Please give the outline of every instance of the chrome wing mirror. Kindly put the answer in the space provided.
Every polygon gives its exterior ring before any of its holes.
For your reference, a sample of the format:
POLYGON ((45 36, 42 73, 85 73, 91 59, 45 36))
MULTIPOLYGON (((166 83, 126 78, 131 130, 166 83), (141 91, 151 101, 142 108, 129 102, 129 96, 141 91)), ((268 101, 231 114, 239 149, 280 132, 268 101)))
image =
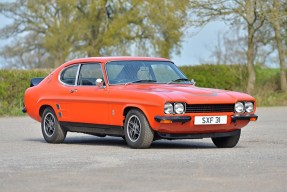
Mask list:
POLYGON ((103 80, 99 78, 99 79, 96 80, 96 85, 97 87, 102 89, 105 88, 103 80))
POLYGON ((195 85, 196 83, 194 79, 193 79, 190 81, 192 85, 195 85))

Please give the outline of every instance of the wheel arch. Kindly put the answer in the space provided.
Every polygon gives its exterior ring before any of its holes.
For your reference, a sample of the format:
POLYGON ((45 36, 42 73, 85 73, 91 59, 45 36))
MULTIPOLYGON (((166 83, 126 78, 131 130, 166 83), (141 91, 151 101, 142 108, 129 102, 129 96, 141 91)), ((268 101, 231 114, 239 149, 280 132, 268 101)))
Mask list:
MULTIPOLYGON (((150 124, 149 120, 145 112, 146 111, 141 108, 142 107, 136 106, 126 106, 123 111, 123 116, 126 117, 129 111, 135 109, 133 110, 138 110, 143 113, 143 114, 146 118, 149 124, 150 124)), ((125 119, 124 117, 123 124, 124 124, 125 119)))
POLYGON ((142 112, 146 118, 150 126, 154 131, 155 129, 156 123, 158 123, 154 120, 154 116, 158 113, 157 112, 155 107, 157 106, 150 106, 134 105, 128 105, 123 108, 123 113, 122 113, 124 117, 122 122, 124 125, 125 118, 128 112, 129 111, 133 109, 136 109, 142 112))
POLYGON ((53 109, 54 110, 52 106, 45 104, 41 106, 39 110, 39 115, 41 119, 43 114, 43 113, 46 108, 48 108, 48 107, 53 109))

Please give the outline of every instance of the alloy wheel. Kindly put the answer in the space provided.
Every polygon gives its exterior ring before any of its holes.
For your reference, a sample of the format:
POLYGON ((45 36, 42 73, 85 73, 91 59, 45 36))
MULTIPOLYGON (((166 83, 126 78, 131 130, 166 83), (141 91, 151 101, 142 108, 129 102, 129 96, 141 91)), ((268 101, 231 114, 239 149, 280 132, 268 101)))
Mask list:
POLYGON ((133 115, 129 118, 128 123, 128 133, 127 131, 129 139, 133 142, 135 142, 139 139, 141 130, 141 124, 140 119, 135 115, 133 115))

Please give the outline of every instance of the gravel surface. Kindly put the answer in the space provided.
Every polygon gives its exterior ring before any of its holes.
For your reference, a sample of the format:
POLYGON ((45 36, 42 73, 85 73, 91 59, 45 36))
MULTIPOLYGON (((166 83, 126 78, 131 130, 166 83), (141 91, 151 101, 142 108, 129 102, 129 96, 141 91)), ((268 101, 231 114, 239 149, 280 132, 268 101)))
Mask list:
POLYGON ((246 127, 242 129, 241 139, 237 147, 230 149, 221 149, 215 148, 210 139, 195 140, 159 141, 154 142, 150 149, 138 150, 128 148, 122 139, 110 137, 102 138, 76 133, 68 133, 66 140, 63 144, 48 144, 43 139, 39 123, 27 117, 0 117, 0 192, 13 191, 29 192, 34 191, 137 191, 180 191, 273 191, 287 191, 287 107, 273 107, 271 108, 260 108, 256 111, 259 118, 257 122, 252 122, 246 127))

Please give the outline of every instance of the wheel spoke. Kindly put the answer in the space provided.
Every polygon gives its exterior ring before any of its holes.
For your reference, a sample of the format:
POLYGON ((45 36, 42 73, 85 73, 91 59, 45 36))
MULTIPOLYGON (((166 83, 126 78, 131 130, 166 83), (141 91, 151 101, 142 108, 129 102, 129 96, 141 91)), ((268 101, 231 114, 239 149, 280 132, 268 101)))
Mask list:
POLYGON ((45 125, 49 125, 49 121, 46 117, 45 121, 45 125))
POLYGON ((130 139, 130 140, 134 142, 138 140, 140 136, 141 126, 141 124, 139 118, 135 115, 134 115, 130 117, 128 121, 128 131, 127 129, 128 136, 130 139))
POLYGON ((55 124, 56 126, 55 121, 56 121, 54 115, 51 113, 47 113, 44 118, 44 130, 47 136, 51 137, 54 134, 55 130, 55 124))

